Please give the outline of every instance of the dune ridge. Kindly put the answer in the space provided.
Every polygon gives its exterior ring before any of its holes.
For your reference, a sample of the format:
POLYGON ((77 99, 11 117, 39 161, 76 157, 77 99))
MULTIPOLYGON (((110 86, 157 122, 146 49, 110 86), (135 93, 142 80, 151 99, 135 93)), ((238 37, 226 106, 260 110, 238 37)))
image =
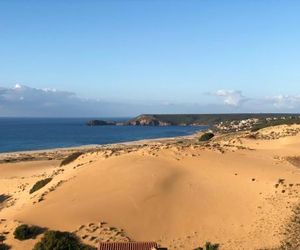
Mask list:
POLYGON ((51 160, 42 158, 24 161, 3 162, 0 166, 0 197, 6 197, 0 200, 0 233, 6 233, 7 243, 15 249, 31 249, 38 239, 21 242, 13 239, 12 233, 14 228, 21 223, 26 223, 57 230, 65 230, 76 233, 85 243, 96 246, 98 241, 155 241, 169 249, 194 249, 208 241, 219 243, 222 249, 274 249, 289 245, 294 246, 297 242, 296 237, 288 233, 296 224, 291 222, 297 220, 299 208, 300 172, 298 163, 300 140, 300 125, 282 125, 253 132, 243 132, 219 135, 207 142, 198 142, 199 134, 190 137, 148 141, 89 149, 72 162, 64 166, 60 166, 61 159, 67 154, 51 154, 51 160), (39 180, 52 177, 52 180, 46 186, 30 195, 29 190, 39 180))

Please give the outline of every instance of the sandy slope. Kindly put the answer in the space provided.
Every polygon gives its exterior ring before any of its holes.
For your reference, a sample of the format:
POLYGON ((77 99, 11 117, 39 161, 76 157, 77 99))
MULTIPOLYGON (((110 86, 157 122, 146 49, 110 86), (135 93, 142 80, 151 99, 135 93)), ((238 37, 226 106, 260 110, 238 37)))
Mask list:
MULTIPOLYGON (((58 161, 45 161, 5 164, 0 164, 0 193, 13 196, 1 204, 3 208, 0 212, 0 219, 6 219, 0 223, 0 231, 9 231, 20 222, 34 224, 55 229, 73 231, 88 223, 108 222, 109 226, 99 226, 96 230, 102 240, 126 240, 127 236, 134 240, 154 240, 171 249, 193 249, 207 241, 217 242, 221 244, 221 249, 247 249, 270 248, 278 246, 284 237, 284 227, 292 214, 292 207, 299 202, 300 180, 300 170, 285 158, 299 156, 300 136, 283 134, 277 139, 248 139, 243 136, 220 137, 211 142, 209 147, 194 144, 184 147, 179 144, 149 143, 141 147, 121 150, 117 153, 108 150, 85 154, 69 165, 60 168, 58 161), (29 195, 28 191, 38 179, 53 176, 53 181, 36 193, 29 195), (125 233, 116 233, 113 227, 124 229, 125 233), (278 179, 284 179, 283 183, 278 183, 278 179), (38 202, 42 195, 43 200, 38 202)), ((7 243, 18 249, 30 249, 34 242, 17 242, 9 233, 7 243)), ((88 243, 95 244, 95 240, 85 226, 76 232, 88 243)), ((273 129, 285 132, 286 127, 282 126, 273 129)), ((273 132, 267 129, 260 133, 269 135, 273 132)))

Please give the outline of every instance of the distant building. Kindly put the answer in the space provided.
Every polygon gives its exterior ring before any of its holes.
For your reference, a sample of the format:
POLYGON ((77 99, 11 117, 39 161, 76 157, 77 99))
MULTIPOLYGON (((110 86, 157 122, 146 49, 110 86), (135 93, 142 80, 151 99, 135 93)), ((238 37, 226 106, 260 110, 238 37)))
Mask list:
POLYGON ((157 244, 158 243, 152 242, 101 242, 103 243, 99 243, 99 247, 98 250, 167 250, 167 248, 159 248, 157 244))

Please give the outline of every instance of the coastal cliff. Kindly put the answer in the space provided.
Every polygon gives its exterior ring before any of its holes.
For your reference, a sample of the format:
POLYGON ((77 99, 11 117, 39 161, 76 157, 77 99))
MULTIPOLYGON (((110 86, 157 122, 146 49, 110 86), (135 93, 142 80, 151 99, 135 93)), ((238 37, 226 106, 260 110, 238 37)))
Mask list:
POLYGON ((255 114, 250 114, 143 114, 131 119, 127 121, 122 122, 98 120, 91 120, 87 122, 87 125, 92 126, 118 125, 123 126, 204 126, 214 126, 218 130, 229 132, 230 131, 238 131, 256 128, 261 128, 274 125, 287 124, 300 124, 300 118, 299 114, 265 114, 261 113, 255 114))
POLYGON ((91 126, 107 126, 105 125, 118 126, 166 126, 177 125, 170 122, 164 121, 159 119, 152 115, 141 115, 134 118, 124 122, 109 121, 99 120, 89 120, 86 124, 86 125, 91 126))
POLYGON ((172 123, 165 121, 159 119, 154 116, 150 115, 141 115, 128 121, 124 123, 124 125, 133 126, 168 126, 173 125, 172 123))

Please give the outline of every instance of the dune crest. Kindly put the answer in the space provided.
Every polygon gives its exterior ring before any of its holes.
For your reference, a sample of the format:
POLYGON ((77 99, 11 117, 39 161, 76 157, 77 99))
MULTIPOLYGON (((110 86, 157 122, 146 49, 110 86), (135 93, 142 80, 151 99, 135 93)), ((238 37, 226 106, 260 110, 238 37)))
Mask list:
POLYGON ((12 238, 12 230, 17 223, 26 223, 54 229, 75 232, 83 241, 96 246, 98 240, 107 241, 133 240, 144 241, 155 241, 171 249, 193 249, 209 241, 221 244, 221 249, 252 249, 277 247, 286 242, 286 231, 299 203, 300 181, 300 171, 298 163, 300 140, 299 125, 266 128, 255 133, 255 137, 249 132, 237 133, 217 136, 208 142, 198 142, 199 135, 187 138, 162 140, 123 145, 118 145, 90 150, 65 166, 60 166, 59 160, 43 160, 12 163, 1 163, 0 168, 0 197, 10 197, 0 200, 0 233, 8 230, 7 243, 18 249, 34 246, 35 240, 20 242, 12 238), (28 192, 36 181, 49 177, 53 178, 48 184, 32 194, 28 192), (101 223, 108 222, 107 226, 101 223))

